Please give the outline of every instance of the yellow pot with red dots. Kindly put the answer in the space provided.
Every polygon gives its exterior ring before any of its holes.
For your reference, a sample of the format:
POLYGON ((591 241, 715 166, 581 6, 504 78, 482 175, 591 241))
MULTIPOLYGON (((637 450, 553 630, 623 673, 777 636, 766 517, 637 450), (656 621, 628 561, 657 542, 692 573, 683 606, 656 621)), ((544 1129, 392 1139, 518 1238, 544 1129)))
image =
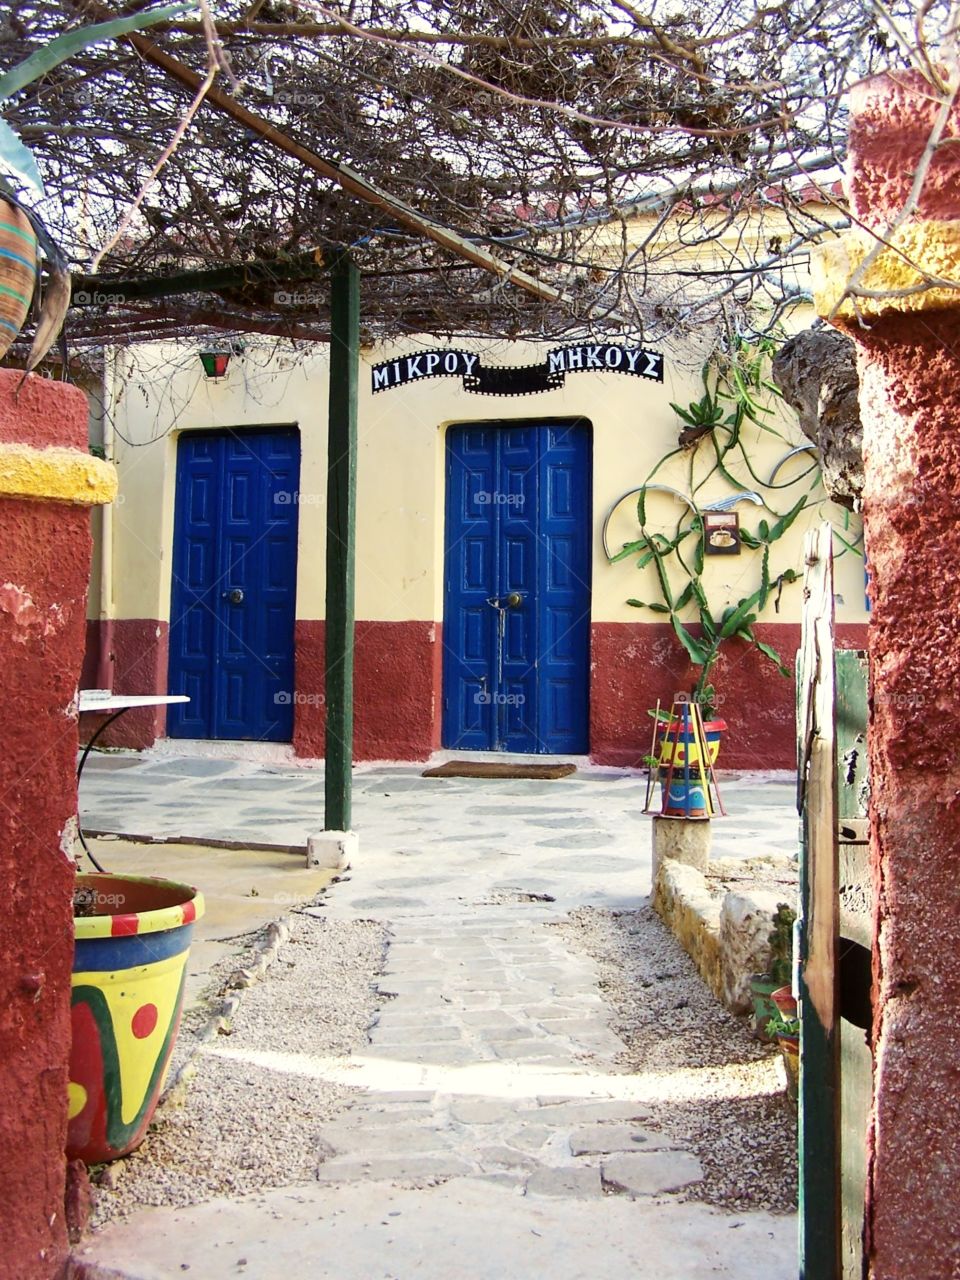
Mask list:
POLYGON ((75 951, 72 980, 72 1040, 69 1071, 67 1156, 90 1164, 112 1160, 133 1150, 142 1141, 159 1099, 179 1027, 182 1010, 187 961, 195 922, 204 914, 203 896, 193 887, 168 880, 109 874, 78 875, 75 896, 75 951))

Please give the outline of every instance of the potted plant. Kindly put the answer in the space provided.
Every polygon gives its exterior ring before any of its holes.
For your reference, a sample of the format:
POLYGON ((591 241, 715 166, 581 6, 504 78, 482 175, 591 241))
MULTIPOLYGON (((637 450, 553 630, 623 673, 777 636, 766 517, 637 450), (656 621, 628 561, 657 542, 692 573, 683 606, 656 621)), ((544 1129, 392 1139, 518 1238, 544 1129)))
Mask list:
POLYGON ((771 1042, 777 1037, 769 1029, 769 1023, 782 1020, 778 1002, 784 999, 784 1009, 789 1014, 796 1016, 796 1007, 791 988, 793 968, 793 929, 796 913, 787 903, 779 903, 773 919, 773 927, 768 939, 770 947, 769 970, 751 977, 751 992, 753 1000, 753 1034, 760 1040, 771 1042))
MULTIPOLYGON (((670 405, 683 425, 677 445, 658 461, 636 493, 639 535, 614 553, 604 544, 610 564, 635 556, 637 569, 653 568, 657 599, 627 598, 629 606, 650 611, 667 622, 697 674, 688 696, 701 710, 711 763, 716 759, 725 722, 715 715, 722 698, 712 685, 715 671, 728 646, 746 643, 771 662, 786 679, 793 674, 776 650, 760 639, 752 629, 771 600, 777 607, 784 586, 801 580, 798 571, 789 565, 778 572, 771 567, 771 551, 809 504, 809 494, 804 494, 782 515, 769 505, 777 496, 744 489, 708 503, 703 486, 716 484, 717 476, 736 486, 730 466, 744 464, 759 489, 779 489, 758 479, 741 430, 746 421, 769 430, 762 418, 772 410, 759 402, 762 393, 781 394, 764 376, 770 351, 765 343, 752 347, 735 338, 727 350, 719 352, 703 369, 704 396, 686 406, 670 405), (765 509, 754 530, 740 526, 739 541, 757 564, 756 588, 735 602, 721 607, 709 599, 709 576, 704 573, 706 549, 705 510, 730 510, 743 500, 765 509), (659 528, 648 517, 648 501, 658 493, 670 493, 682 506, 677 523, 659 528), (679 455, 688 458, 689 494, 659 482, 660 469, 679 455)), ((668 745, 670 716, 660 713, 666 727, 660 736, 655 767, 684 764, 689 742, 668 745)))
POLYGON ((786 1074, 788 1099, 793 1105, 797 1102, 799 1086, 800 1046, 800 1028, 798 1016, 786 1017, 778 1010, 777 1017, 769 1019, 766 1030, 768 1037, 776 1040, 783 1060, 786 1074))

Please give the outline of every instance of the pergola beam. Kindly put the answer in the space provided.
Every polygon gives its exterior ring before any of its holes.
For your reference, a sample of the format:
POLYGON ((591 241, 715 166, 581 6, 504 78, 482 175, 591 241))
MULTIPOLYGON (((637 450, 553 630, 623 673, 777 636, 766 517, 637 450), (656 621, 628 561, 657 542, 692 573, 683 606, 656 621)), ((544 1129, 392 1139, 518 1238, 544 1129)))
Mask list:
POLYGON ((146 300, 177 295, 241 288, 248 285, 307 281, 320 278, 325 272, 323 250, 317 249, 283 259, 263 259, 245 263, 197 269, 164 276, 156 275, 130 279, 100 274, 92 275, 73 275, 74 298, 79 294, 120 293, 125 301, 146 300))

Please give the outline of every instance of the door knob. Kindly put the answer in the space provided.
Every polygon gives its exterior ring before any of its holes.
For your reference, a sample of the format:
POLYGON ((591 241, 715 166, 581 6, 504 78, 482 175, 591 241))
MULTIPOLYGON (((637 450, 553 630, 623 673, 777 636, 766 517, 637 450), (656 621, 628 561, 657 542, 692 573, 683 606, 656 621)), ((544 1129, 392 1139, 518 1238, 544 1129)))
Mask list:
POLYGON ((516 608, 522 603, 522 597, 520 593, 516 592, 511 592, 506 596, 505 601, 507 607, 516 608))
POLYGON ((244 599, 244 593, 242 589, 238 588, 234 588, 227 591, 223 592, 223 598, 228 600, 233 604, 241 604, 244 599))

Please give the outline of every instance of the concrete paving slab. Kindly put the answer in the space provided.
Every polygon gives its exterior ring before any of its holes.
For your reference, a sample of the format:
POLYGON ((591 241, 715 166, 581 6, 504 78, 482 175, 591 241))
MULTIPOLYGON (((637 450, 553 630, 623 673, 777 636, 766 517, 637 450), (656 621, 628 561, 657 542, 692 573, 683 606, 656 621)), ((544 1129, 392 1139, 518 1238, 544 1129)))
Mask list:
POLYGON ((570 1135, 570 1148, 573 1156, 598 1155, 622 1152, 650 1151, 667 1148, 673 1145, 661 1135, 634 1125, 616 1124, 595 1124, 577 1129, 570 1135))
POLYGON ((650 1112, 638 1104, 611 1100, 598 1100, 594 1102, 569 1102, 543 1105, 536 1113, 536 1119, 543 1123, 567 1127, 584 1124, 595 1124, 628 1120, 642 1123, 650 1117, 650 1112))
POLYGON ((633 1195, 648 1195, 661 1194, 677 1190, 702 1178, 703 1171, 699 1160, 690 1153, 675 1151, 653 1151, 613 1156, 602 1161, 600 1174, 606 1188, 633 1195))
POLYGON ((321 1185, 290 1188, 243 1200, 220 1200, 189 1210, 148 1209, 122 1226, 110 1228, 98 1242, 97 1261, 137 1280, 166 1280, 185 1274, 209 1280, 235 1280, 239 1274, 263 1280, 369 1280, 373 1277, 430 1280, 524 1280, 547 1275, 553 1280, 579 1280, 599 1276, 628 1276, 635 1280, 791 1280, 796 1276, 794 1222, 765 1214, 736 1215, 717 1213, 697 1204, 665 1205, 612 1196, 531 1193, 520 1197, 513 1188, 473 1177, 422 1190, 360 1184, 337 1188, 321 1185))
POLYGON ((538 1161, 532 1156, 507 1146, 479 1147, 477 1154, 482 1167, 486 1169, 495 1168, 504 1168, 517 1171, 532 1172, 538 1168, 538 1161))
POLYGON ((369 1188, 369 1194, 374 1195, 380 1190, 375 1184, 386 1183, 391 1186, 425 1186, 450 1178, 467 1176, 475 1171, 474 1166, 449 1153, 423 1154, 413 1153, 405 1156, 336 1157, 321 1165, 317 1173, 317 1181, 321 1183, 334 1183, 340 1185, 361 1182, 369 1188))
POLYGON ((516 1121, 517 1107, 506 1100, 490 1099, 479 1097, 454 1098, 449 1107, 449 1113, 452 1120, 463 1125, 508 1125, 516 1121))
POLYGON ((526 1189, 527 1195, 562 1198, 567 1203, 582 1199, 599 1198, 602 1194, 602 1186, 599 1169, 587 1167, 577 1168, 547 1168, 540 1169, 527 1180, 526 1189))

